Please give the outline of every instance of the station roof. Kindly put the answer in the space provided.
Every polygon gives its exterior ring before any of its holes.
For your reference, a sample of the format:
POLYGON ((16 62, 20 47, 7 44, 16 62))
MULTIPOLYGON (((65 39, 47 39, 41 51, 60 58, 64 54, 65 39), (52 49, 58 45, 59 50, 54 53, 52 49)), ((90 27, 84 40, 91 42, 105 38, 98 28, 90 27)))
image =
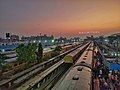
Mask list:
POLYGON ((111 70, 120 70, 120 64, 112 63, 110 63, 109 68, 111 70))

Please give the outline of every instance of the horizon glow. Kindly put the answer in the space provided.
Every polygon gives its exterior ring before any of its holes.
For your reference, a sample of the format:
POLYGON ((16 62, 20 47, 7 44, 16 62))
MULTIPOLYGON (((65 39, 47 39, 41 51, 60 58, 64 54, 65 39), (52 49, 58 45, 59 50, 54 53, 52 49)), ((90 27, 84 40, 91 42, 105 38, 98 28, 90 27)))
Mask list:
POLYGON ((96 35, 104 35, 112 33, 120 32, 120 0, 34 0, 36 1, 30 0, 0 0, 0 36, 2 36, 7 32, 9 32, 15 34, 28 36, 31 35, 39 35, 40 33, 45 34, 51 35, 52 34, 56 36, 67 36, 65 37, 77 36, 81 35, 82 36, 80 32, 86 32, 87 34, 92 34, 91 32, 98 32, 100 33, 93 33, 96 35), (91 33, 87 33, 88 32, 90 32, 91 33))

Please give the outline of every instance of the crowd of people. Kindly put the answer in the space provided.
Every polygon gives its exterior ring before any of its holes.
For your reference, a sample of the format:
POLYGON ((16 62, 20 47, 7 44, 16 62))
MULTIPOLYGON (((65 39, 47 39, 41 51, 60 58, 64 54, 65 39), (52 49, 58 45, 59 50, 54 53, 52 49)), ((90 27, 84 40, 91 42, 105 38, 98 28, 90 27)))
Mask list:
POLYGON ((108 78, 104 77, 106 76, 100 77, 99 76, 100 86, 100 90, 120 90, 120 71, 109 71, 108 78))
MULTIPOLYGON (((101 58, 100 60, 96 60, 96 64, 93 70, 93 74, 94 78, 99 80, 99 84, 100 90, 120 90, 120 71, 118 70, 111 70, 107 67, 105 67, 101 60, 102 60, 101 58)), ((99 56, 98 54, 97 56, 99 56)))

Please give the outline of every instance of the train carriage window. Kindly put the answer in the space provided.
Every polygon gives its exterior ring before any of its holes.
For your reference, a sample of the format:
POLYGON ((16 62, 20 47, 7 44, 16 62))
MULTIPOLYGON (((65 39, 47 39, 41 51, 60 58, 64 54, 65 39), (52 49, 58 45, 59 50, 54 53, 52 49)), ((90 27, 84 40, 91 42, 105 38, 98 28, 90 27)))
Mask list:
POLYGON ((40 87, 40 82, 39 84, 38 82, 37 87, 36 89, 40 87))
POLYGON ((44 83, 45 82, 45 78, 44 80, 43 78, 41 82, 44 83))
POLYGON ((51 75, 50 73, 47 78, 48 79, 50 79, 51 75))
POLYGON ((49 79, 49 75, 47 75, 46 78, 46 83, 49 79))
POLYGON ((41 81, 41 84, 43 84, 43 78, 41 81))
POLYGON ((51 74, 51 77, 54 76, 55 72, 54 70, 51 74))
POLYGON ((43 83, 47 82, 46 81, 46 77, 44 80, 43 78, 43 83))
POLYGON ((55 69, 54 72, 54 74, 57 73, 57 69, 55 69))
POLYGON ((43 85, 42 84, 42 82, 39 82, 39 86, 43 85))

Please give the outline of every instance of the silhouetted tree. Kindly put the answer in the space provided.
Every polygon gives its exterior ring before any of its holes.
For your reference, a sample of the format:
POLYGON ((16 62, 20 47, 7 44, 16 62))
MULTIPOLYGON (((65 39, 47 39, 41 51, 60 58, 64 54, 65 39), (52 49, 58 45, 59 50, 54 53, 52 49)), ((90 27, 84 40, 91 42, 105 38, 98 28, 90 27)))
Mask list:
POLYGON ((43 55, 43 51, 42 44, 40 42, 38 45, 38 51, 36 52, 37 58, 38 63, 41 59, 42 61, 43 55))

